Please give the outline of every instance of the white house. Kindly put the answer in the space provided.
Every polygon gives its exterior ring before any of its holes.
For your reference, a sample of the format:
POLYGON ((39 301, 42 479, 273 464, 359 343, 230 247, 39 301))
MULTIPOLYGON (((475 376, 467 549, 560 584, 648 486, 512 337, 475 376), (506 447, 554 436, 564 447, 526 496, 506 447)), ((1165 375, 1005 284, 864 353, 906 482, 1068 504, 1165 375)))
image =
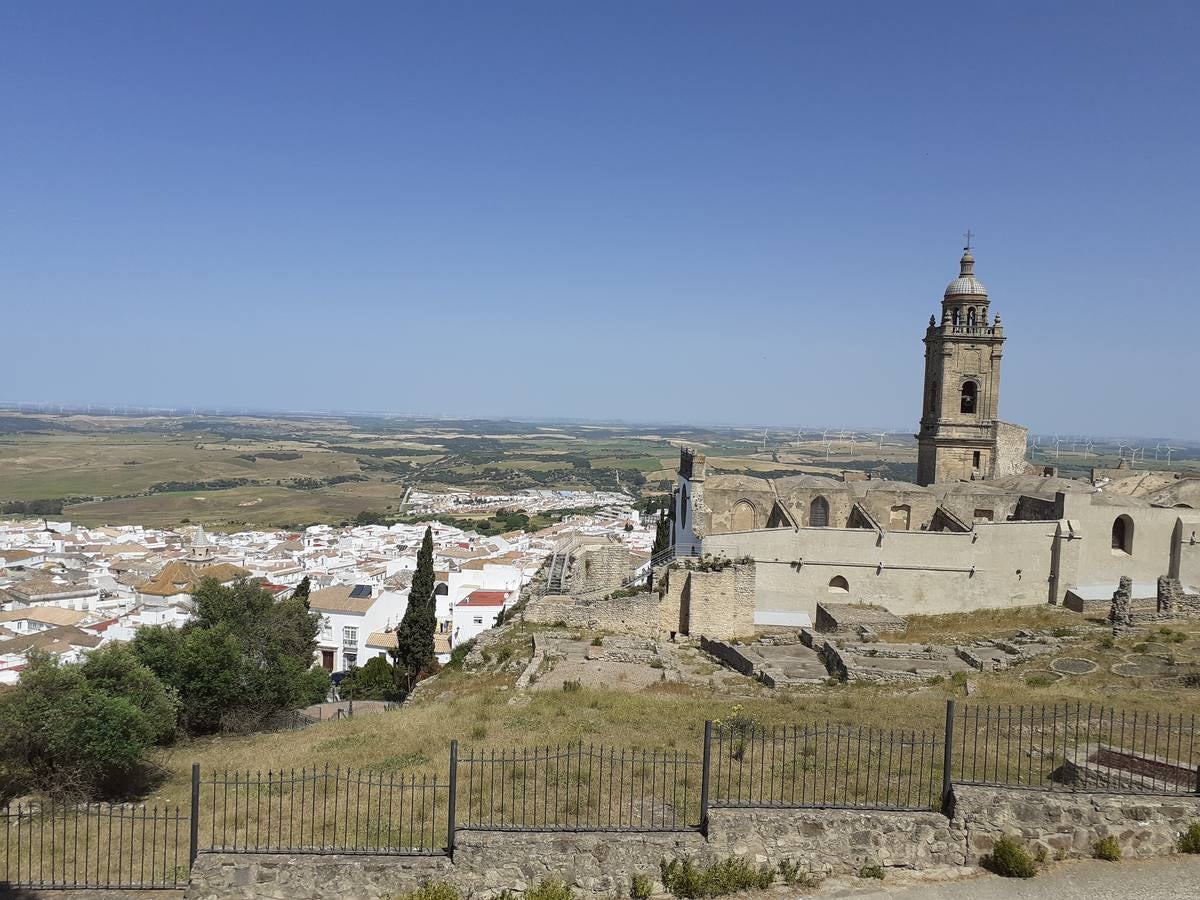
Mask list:
POLYGON ((483 631, 493 627, 500 612, 517 596, 515 591, 476 590, 453 606, 452 612, 452 645, 457 646, 474 638, 483 631))
POLYGON ((374 636, 394 630, 401 620, 407 606, 408 591, 379 591, 370 585, 336 585, 310 594, 309 607, 322 615, 322 627, 318 637, 317 660, 326 671, 344 671, 350 667, 364 664, 371 656, 378 655, 378 649, 368 645, 374 636))

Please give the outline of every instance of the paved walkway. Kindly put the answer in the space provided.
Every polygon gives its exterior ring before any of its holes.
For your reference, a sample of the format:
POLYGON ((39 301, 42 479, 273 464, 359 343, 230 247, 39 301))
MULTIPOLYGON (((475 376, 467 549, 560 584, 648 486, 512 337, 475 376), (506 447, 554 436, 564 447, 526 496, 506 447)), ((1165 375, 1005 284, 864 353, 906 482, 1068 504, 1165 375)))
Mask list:
POLYGON ((1141 900, 1192 900, 1200 896, 1200 856, 1184 856, 1169 859, 1129 861, 1114 864, 1091 860, 1053 866, 1047 873, 1031 879, 1010 879, 987 875, 956 881, 931 884, 869 888, 860 882, 853 888, 832 887, 827 895, 823 890, 819 895, 838 897, 851 897, 857 900, 1126 900, 1131 897, 1141 900))

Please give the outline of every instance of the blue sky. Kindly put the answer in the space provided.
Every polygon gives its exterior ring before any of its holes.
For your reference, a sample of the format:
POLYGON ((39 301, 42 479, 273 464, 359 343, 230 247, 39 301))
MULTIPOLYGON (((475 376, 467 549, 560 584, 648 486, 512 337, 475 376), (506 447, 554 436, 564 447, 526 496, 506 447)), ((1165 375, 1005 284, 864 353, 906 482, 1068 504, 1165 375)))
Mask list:
POLYGON ((0 399, 394 410, 400 412, 808 425, 843 423, 914 428, 920 409, 924 326, 956 270, 964 229, 976 232, 977 269, 1008 329, 1001 416, 1046 431, 1199 437, 1196 258, 1200 237, 1198 5, 1189 3, 367 3, 66 3, 39 0, 0 7, 0 293, 4 306, 0 399))

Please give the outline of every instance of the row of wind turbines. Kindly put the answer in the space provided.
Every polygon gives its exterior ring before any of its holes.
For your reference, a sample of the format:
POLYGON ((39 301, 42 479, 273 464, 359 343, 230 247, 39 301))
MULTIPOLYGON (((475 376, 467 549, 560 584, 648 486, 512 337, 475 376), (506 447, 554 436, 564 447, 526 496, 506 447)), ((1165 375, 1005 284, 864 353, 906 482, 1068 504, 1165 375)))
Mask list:
MULTIPOLYGON (((1081 455, 1085 459, 1109 454, 1096 452, 1097 443, 1090 438, 1052 436, 1044 447, 1041 442, 1044 436, 1035 436, 1029 438, 1027 444, 1027 454, 1031 460, 1038 458, 1060 460, 1064 452, 1074 455, 1081 455), (1070 445, 1070 451, 1064 450, 1064 445, 1070 445)), ((1136 445, 1131 441, 1117 441, 1116 446, 1116 455, 1119 460, 1127 461, 1131 466, 1139 462, 1145 463, 1147 449, 1152 449, 1155 461, 1171 465, 1173 455, 1183 450, 1160 440, 1151 448, 1136 445)))

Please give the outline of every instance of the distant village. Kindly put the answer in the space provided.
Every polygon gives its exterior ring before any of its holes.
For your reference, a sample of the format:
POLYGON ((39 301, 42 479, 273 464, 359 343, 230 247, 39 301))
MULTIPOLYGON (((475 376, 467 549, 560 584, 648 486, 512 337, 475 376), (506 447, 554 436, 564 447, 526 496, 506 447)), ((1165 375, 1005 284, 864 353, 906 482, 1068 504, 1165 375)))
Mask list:
POLYGON ((202 578, 213 578, 224 585, 247 578, 280 597, 287 597, 305 577, 310 580, 310 607, 322 617, 315 662, 331 673, 345 672, 395 647, 395 631, 405 612, 418 549, 427 526, 432 529, 435 551, 437 633, 434 640, 440 662, 447 662, 453 649, 492 627, 559 544, 588 537, 622 544, 637 561, 649 565, 655 522, 645 523, 628 495, 585 491, 535 491, 525 495, 422 494, 412 498, 412 508, 423 514, 452 510, 458 516, 504 508, 520 508, 531 513, 551 509, 582 510, 538 532, 515 531, 487 537, 439 522, 345 527, 314 525, 299 531, 243 531, 224 535, 193 525, 169 531, 133 525, 87 528, 65 521, 34 519, 0 521, 0 684, 16 684, 32 653, 43 652, 73 663, 89 650, 113 641, 128 641, 139 628, 154 626, 181 627, 191 616, 191 593, 202 578))

